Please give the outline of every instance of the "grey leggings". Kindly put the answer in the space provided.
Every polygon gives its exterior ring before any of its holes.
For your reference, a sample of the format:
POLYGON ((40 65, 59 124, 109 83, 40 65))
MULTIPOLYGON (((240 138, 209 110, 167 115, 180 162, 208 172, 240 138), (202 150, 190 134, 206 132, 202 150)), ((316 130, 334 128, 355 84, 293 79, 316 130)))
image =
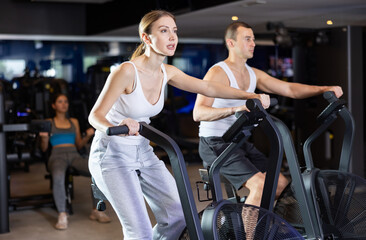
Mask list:
MULTIPOLYGON (((65 182, 65 178, 66 172, 68 167, 71 166, 77 170, 80 175, 90 177, 90 173, 88 169, 88 160, 84 158, 77 152, 75 147, 61 147, 57 148, 53 148, 51 155, 48 162, 48 168, 52 176, 53 186, 53 195, 56 206, 58 212, 66 212, 66 201, 65 182)), ((93 206, 96 206, 97 201, 92 197, 93 206)))
POLYGON ((144 240, 159 239, 174 240, 178 238, 185 225, 184 217, 175 181, 163 162, 157 158, 147 140, 139 145, 127 145, 118 141, 120 137, 101 137, 97 133, 93 140, 89 162, 90 171, 98 186, 108 199, 120 220, 123 230, 124 239, 144 240), (145 201, 148 203, 155 217, 157 224, 152 228, 145 201), (137 174, 136 170, 140 171, 140 175, 137 174))

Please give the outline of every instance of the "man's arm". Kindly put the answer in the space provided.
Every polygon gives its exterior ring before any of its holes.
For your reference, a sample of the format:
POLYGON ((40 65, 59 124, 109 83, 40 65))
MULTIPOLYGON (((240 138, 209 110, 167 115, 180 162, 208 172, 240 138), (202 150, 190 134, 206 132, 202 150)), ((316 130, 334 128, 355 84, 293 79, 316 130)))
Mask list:
MULTIPOLYGON (((247 110, 245 105, 236 107, 220 108, 213 108, 212 106, 215 98, 208 97, 198 94, 193 111, 193 117, 194 121, 212 121, 217 120, 233 115, 236 111, 240 111, 247 110)), ((229 80, 226 74, 221 67, 216 66, 209 70, 204 78, 204 81, 212 81, 217 82, 226 86, 229 86, 229 80)), ((265 101, 264 98, 268 95, 258 94, 253 94, 252 97, 265 101)))
POLYGON ((252 67, 257 77, 257 88, 265 92, 279 95, 296 99, 301 99, 310 97, 318 95, 323 93, 327 91, 333 91, 338 98, 342 96, 343 94, 342 88, 338 86, 320 86, 303 84, 283 81, 275 78, 260 70, 252 67))

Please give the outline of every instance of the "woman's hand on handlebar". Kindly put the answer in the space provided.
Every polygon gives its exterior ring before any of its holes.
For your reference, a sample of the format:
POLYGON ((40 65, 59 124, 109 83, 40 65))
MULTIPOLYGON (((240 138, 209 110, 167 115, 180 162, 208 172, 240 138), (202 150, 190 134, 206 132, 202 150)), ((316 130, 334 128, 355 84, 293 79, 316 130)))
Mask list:
POLYGON ((267 109, 270 105, 270 99, 269 95, 265 94, 256 94, 258 95, 258 99, 260 100, 262 105, 264 109, 267 109))
POLYGON ((135 120, 128 118, 124 119, 123 119, 119 125, 126 125, 128 127, 129 131, 128 135, 131 136, 135 136, 139 135, 140 123, 135 120))

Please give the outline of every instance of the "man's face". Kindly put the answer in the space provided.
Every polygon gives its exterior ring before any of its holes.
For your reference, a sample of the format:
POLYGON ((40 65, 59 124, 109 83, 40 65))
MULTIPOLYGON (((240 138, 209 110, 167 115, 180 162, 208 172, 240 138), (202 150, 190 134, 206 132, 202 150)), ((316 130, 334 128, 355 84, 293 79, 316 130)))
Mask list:
POLYGON ((255 45, 255 40, 254 35, 252 29, 243 27, 240 27, 237 29, 237 33, 236 40, 232 42, 234 42, 234 48, 235 54, 236 54, 240 57, 247 59, 249 59, 253 57, 255 45))

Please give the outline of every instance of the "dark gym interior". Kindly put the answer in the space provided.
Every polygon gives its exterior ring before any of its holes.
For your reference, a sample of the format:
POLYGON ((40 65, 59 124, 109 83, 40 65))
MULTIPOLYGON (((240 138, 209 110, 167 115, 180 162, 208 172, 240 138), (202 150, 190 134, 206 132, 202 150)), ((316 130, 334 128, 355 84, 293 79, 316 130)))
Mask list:
MULTIPOLYGON (((364 150, 366 143, 365 115, 366 45, 366 4, 364 0, 326 0, 322 1, 264 0, 160 0, 150 1, 88 0, 2 0, 0 4, 0 234, 0 240, 39 239, 122 239, 121 226, 112 208, 107 204, 107 212, 113 220, 108 224, 97 224, 87 218, 90 207, 90 180, 75 176, 71 179, 73 186, 72 213, 69 230, 57 231, 53 227, 57 214, 53 203, 49 179, 44 156, 40 153, 38 131, 35 121, 51 118, 51 96, 56 93, 68 94, 70 103, 70 116, 79 119, 81 133, 89 128, 88 115, 103 87, 109 73, 118 65, 128 59, 140 41, 138 35, 138 23, 143 15, 152 9, 165 9, 175 14, 177 20, 179 43, 175 55, 166 59, 168 63, 195 77, 202 78, 211 66, 228 57, 223 38, 225 27, 233 21, 233 16, 252 25, 256 40, 255 55, 247 62, 251 66, 260 69, 281 80, 316 85, 338 85, 342 87, 347 106, 354 118, 356 127, 350 167, 351 172, 365 179, 366 173, 366 158, 364 150)), ((152 118, 151 125, 172 137, 178 144, 184 155, 192 187, 196 197, 195 184, 200 178, 198 170, 202 165, 198 152, 198 123, 193 121, 192 112, 196 95, 168 86, 163 112, 152 118)), ((317 126, 316 117, 326 105, 321 96, 300 100, 294 100, 274 95, 280 103, 269 112, 285 122, 291 131, 300 161, 304 161, 301 152, 306 139, 317 126)), ((313 144, 314 162, 319 168, 336 169, 341 152, 344 127, 341 122, 337 123, 313 144)), ((266 142, 262 140, 262 134, 258 131, 252 139, 263 152, 267 150, 266 142)), ((156 150, 163 160, 167 160, 166 154, 157 146, 156 150)), ((198 209, 204 208, 206 203, 198 203, 198 209)), ((286 172, 287 166, 283 165, 282 170, 286 172)))

